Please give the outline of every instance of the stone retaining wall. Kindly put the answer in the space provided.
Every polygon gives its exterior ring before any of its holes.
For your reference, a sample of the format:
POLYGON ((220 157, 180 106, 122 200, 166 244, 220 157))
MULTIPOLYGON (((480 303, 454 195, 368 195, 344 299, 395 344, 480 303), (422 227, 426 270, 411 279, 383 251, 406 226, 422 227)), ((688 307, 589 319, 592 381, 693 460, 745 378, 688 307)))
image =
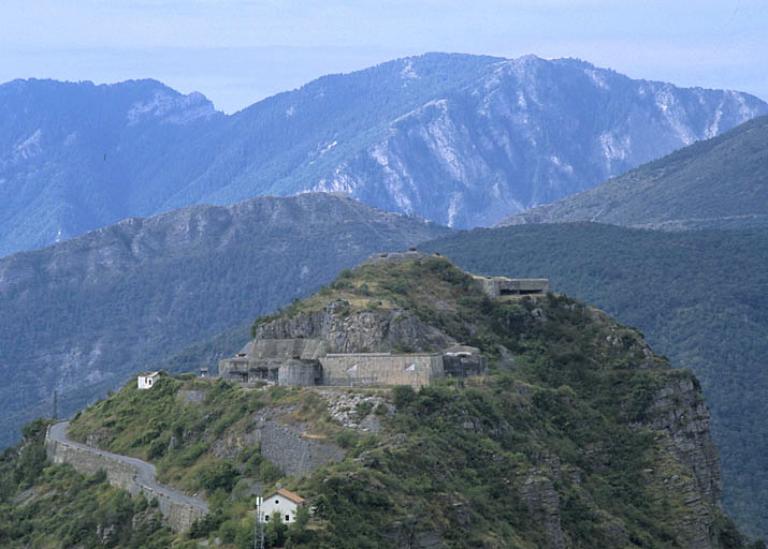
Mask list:
POLYGON ((46 436, 46 449, 49 461, 58 464, 69 464, 77 471, 84 474, 95 474, 101 470, 105 471, 109 483, 125 490, 134 496, 143 493, 148 500, 156 499, 160 510, 170 527, 176 532, 188 530, 194 521, 204 516, 206 511, 193 505, 173 500, 167 495, 159 491, 140 479, 137 469, 131 465, 112 458, 105 454, 81 445, 54 440, 46 436))

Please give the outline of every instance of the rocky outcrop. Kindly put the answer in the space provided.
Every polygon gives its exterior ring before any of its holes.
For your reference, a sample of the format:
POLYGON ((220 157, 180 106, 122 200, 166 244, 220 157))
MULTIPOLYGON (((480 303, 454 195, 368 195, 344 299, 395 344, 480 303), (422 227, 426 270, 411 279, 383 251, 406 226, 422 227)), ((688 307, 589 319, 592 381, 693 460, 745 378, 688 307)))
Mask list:
POLYGON ((327 306, 321 311, 302 313, 288 317, 282 317, 257 327, 255 339, 274 339, 317 338, 327 341, 331 353, 397 352, 408 351, 437 351, 456 344, 456 341, 439 330, 419 320, 413 313, 402 310, 370 311, 349 312, 349 304, 344 301, 335 301, 327 306))
POLYGON ((657 432, 657 444, 672 463, 659 464, 658 473, 659 479, 667 489, 678 493, 689 511, 687 518, 678 525, 691 549, 718 547, 717 543, 711 539, 711 527, 716 515, 721 493, 721 483, 718 453, 710 435, 710 418, 697 381, 692 375, 680 371, 680 376, 666 384, 658 390, 647 413, 647 420, 641 425, 657 432))
POLYGON ((566 538, 561 526, 560 513, 560 498, 551 480, 539 472, 534 471, 527 476, 520 490, 522 498, 526 505, 533 520, 540 524, 546 538, 548 549, 566 549, 566 538))
POLYGON ((329 417, 344 427, 361 431, 377 433, 381 430, 381 417, 391 417, 395 412, 395 407, 389 400, 380 396, 340 390, 324 390, 318 394, 327 402, 329 417))

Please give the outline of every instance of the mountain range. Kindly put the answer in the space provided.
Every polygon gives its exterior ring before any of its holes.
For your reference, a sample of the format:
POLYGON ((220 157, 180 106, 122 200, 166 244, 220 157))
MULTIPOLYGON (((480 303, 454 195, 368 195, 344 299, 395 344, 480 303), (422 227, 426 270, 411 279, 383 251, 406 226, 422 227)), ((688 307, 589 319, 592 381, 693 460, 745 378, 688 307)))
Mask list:
POLYGON ((394 61, 350 74, 326 76, 295 90, 268 98, 230 116, 220 113, 200 94, 183 95, 152 79, 105 85, 20 79, 0 86, 0 255, 41 247, 132 216, 147 216, 193 204, 229 204, 260 195, 288 195, 309 191, 345 191, 369 205, 414 215, 457 228, 494 224, 510 214, 578 192, 695 141, 714 136, 767 111, 766 103, 745 93, 694 88, 684 89, 665 83, 635 80, 576 59, 545 60, 532 56, 512 59, 454 54, 431 54, 394 61))
POLYGON ((588 221, 654 229, 675 230, 710 228, 733 228, 768 225, 768 116, 762 116, 746 123, 720 136, 691 145, 660 159, 649 163, 587 191, 563 199, 554 203, 537 207, 507 219, 500 224, 547 223, 588 221))
MULTIPOLYGON (((0 374, 7 381, 0 390, 3 413, 0 422, 0 446, 14 441, 23 423, 37 416, 51 416, 55 390, 60 414, 69 414, 154 362, 236 325, 247 325, 252 319, 307 294, 333 278, 343 267, 351 267, 374 252, 402 249, 447 233, 447 229, 395 214, 377 211, 347 198, 326 194, 306 194, 290 198, 259 198, 229 207, 195 206, 147 219, 133 218, 42 250, 15 254, 0 261, 0 374)), ((196 366, 209 365, 200 356, 196 366)), ((233 350, 219 346, 219 353, 233 350)))

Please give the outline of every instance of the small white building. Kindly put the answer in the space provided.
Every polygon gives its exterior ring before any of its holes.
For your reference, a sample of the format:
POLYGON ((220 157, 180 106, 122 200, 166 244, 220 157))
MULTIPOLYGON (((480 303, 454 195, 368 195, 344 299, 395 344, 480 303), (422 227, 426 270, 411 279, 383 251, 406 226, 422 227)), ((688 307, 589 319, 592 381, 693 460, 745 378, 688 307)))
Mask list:
POLYGON ((153 372, 139 375, 137 379, 138 387, 139 390, 147 389, 151 389, 156 383, 161 372, 157 372, 153 372))
POLYGON ((265 522, 269 521, 274 513, 278 512, 283 523, 288 524, 293 523, 296 519, 296 514, 299 508, 305 504, 305 500, 297 494, 288 490, 281 488, 271 495, 264 498, 261 507, 259 520, 265 522))

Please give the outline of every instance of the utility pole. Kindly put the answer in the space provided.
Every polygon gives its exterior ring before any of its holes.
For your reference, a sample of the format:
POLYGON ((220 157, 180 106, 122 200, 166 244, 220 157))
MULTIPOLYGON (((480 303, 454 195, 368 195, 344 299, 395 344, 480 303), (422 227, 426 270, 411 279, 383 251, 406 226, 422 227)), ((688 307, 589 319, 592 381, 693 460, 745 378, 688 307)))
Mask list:
POLYGON ((56 420, 58 415, 58 391, 54 388, 52 408, 52 417, 55 421, 56 420))
POLYGON ((262 519, 262 510, 263 498, 260 492, 256 499, 256 524, 254 540, 254 549, 265 549, 265 540, 264 525, 262 519))

